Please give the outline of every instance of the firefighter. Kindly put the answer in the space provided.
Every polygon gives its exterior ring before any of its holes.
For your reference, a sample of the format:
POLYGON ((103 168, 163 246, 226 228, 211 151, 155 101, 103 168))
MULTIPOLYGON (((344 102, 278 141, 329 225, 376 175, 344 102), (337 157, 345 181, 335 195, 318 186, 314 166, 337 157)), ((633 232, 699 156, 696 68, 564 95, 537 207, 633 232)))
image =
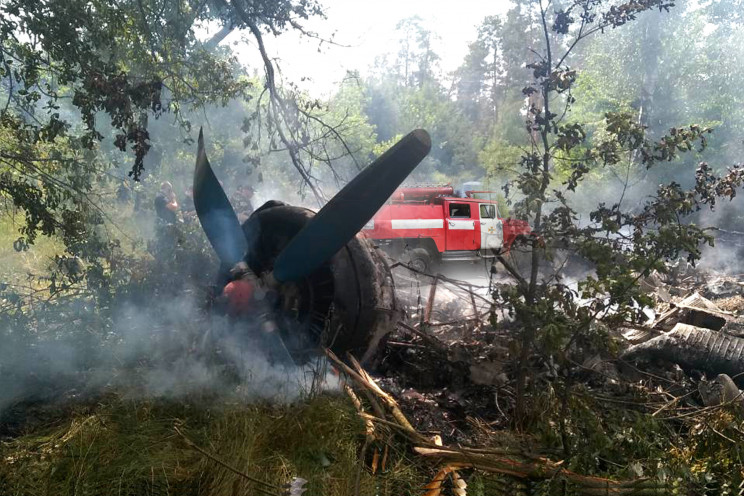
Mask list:
POLYGON ((247 220, 253 212, 254 210, 251 200, 253 197, 255 190, 250 185, 243 185, 239 186, 235 194, 231 199, 231 202, 241 224, 247 220))
POLYGON ((120 204, 125 205, 130 203, 132 197, 132 193, 129 187, 125 181, 121 181, 121 182, 116 191, 117 202, 120 204))
POLYGON ((160 190, 154 201, 154 206, 157 217, 155 228, 155 244, 152 249, 156 259, 163 261, 172 261, 174 257, 181 238, 180 231, 177 225, 179 221, 178 213, 179 207, 172 184, 168 180, 161 183, 160 190))
POLYGON ((162 221, 168 224, 172 224, 177 222, 178 218, 177 214, 179 207, 173 187, 171 183, 167 181, 161 183, 160 191, 154 201, 154 205, 157 216, 162 221))

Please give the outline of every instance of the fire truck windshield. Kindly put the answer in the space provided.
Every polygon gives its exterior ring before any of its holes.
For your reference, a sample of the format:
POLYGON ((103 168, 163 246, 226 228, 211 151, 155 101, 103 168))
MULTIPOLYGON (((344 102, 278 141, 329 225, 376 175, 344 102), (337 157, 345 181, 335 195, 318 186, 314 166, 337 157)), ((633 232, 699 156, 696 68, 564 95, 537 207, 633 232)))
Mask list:
POLYGON ((495 210, 495 206, 491 204, 486 205, 481 203, 480 208, 480 217, 483 219, 489 218, 488 219, 496 218, 495 210))

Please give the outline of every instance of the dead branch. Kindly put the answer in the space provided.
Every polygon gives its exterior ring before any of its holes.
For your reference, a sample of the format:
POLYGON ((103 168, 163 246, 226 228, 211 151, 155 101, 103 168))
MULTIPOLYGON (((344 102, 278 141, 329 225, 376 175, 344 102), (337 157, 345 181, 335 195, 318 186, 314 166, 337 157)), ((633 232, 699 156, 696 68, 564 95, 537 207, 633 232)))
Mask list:
POLYGON ((507 475, 523 479, 549 479, 562 478, 581 486, 579 490, 581 494, 589 495, 622 494, 630 493, 639 486, 650 489, 649 484, 656 484, 648 479, 638 479, 630 481, 616 481, 604 478, 584 476, 561 467, 563 462, 554 462, 543 458, 536 462, 522 462, 515 459, 442 448, 415 447, 413 451, 425 457, 436 458, 452 468, 471 468, 489 472, 507 475))

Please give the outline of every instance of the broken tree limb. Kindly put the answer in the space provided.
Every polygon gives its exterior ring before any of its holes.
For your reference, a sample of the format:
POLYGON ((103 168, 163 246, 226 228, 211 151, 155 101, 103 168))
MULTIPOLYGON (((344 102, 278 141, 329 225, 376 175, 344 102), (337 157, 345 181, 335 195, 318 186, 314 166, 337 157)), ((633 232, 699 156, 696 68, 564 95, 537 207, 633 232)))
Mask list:
POLYGON ((562 467, 562 462, 554 462, 543 458, 533 462, 525 462, 510 458, 479 454, 450 449, 415 447, 414 451, 425 457, 430 457, 439 459, 452 469, 465 468, 472 468, 490 472, 508 475, 523 479, 552 479, 561 478, 577 484, 577 494, 590 495, 621 494, 641 494, 638 490, 654 490, 657 486, 656 482, 648 479, 640 479, 629 481, 614 481, 606 478, 585 476, 576 473, 562 467))
POLYGON ((410 431, 397 422, 377 417, 366 413, 360 414, 362 419, 398 430, 402 434, 406 436, 412 443, 421 443, 430 442, 427 438, 416 431, 410 431))
POLYGON ((708 329, 680 323, 675 325, 671 331, 640 344, 631 347, 620 356, 626 360, 649 359, 660 359, 676 363, 686 369, 696 369, 715 374, 728 374, 733 376, 744 371, 744 339, 721 332, 708 329))
MULTIPOLYGON (((440 443, 418 432, 408 421, 391 395, 383 391, 380 387, 352 356, 347 357, 348 362, 342 362, 332 352, 327 351, 328 357, 353 381, 355 386, 379 400, 385 412, 377 417, 358 409, 361 418, 374 424, 376 433, 388 428, 403 435, 412 445, 414 452, 437 463, 439 467, 437 475, 425 488, 427 496, 441 496, 442 484, 448 475, 452 480, 452 494, 466 495, 466 485, 456 472, 461 469, 473 469, 510 476, 527 481, 545 481, 562 480, 571 483, 575 490, 573 494, 588 496, 613 495, 637 496, 659 494, 665 489, 655 481, 646 479, 637 479, 629 481, 616 481, 599 477, 584 476, 565 469, 562 461, 554 461, 533 454, 495 448, 442 447, 440 443)), ((377 462, 373 460, 374 467, 377 462)))
POLYGON ((439 496, 442 494, 443 484, 447 476, 450 476, 453 484, 452 494, 456 496, 465 496, 467 484, 465 482, 459 475, 456 468, 452 466, 443 466, 437 473, 431 481, 424 488, 426 491, 423 496, 439 496))
MULTIPOLYGON (((353 390, 348 384, 344 384, 344 389, 345 391, 352 401, 359 415, 362 416, 366 413, 360 399, 353 390)), ((372 442, 378 438, 375 431, 374 425, 371 420, 365 418, 365 433, 367 442, 372 442)))
MULTIPOLYGON (((365 440, 360 450, 359 459, 354 485, 354 492, 355 496, 360 495, 360 488, 361 476, 363 469, 367 450, 370 445, 374 444, 377 439, 377 434, 373 423, 368 419, 364 419, 365 425, 365 440)), ((352 401, 359 415, 363 418, 364 413, 364 408, 359 398, 348 384, 343 385, 345 391, 352 401)), ((375 456, 377 453, 375 450, 375 456)))
POLYGON ((362 367, 359 363, 351 354, 347 354, 347 356, 360 376, 364 378, 368 386, 387 406, 391 410, 391 414, 402 427, 408 431, 418 434, 400 409, 396 401, 389 395, 382 390, 362 367))
MULTIPOLYGON (((398 322, 398 326, 422 338, 428 344, 439 350, 443 350, 447 348, 446 344, 434 336, 428 333, 407 324, 403 322, 398 322)), ((430 326, 442 325, 440 324, 434 324, 430 326)))
MULTIPOLYGON (((356 359, 349 354, 347 357, 356 370, 353 369, 343 362, 334 354, 330 350, 326 350, 327 356, 348 376, 352 379, 370 396, 375 395, 390 411, 390 413, 398 425, 409 434, 409 436, 417 442, 428 443, 427 438, 416 431, 402 412, 394 399, 382 390, 362 367, 356 359)), ((384 419, 385 415, 382 409, 373 408, 380 419, 384 419)))
POLYGON ((335 363, 337 367, 351 379, 363 386, 362 390, 367 398, 376 414, 381 417, 384 417, 384 411, 380 405, 376 400, 368 388, 364 387, 365 379, 362 377, 345 363, 340 360, 333 352, 326 348, 325 352, 329 359, 335 363))

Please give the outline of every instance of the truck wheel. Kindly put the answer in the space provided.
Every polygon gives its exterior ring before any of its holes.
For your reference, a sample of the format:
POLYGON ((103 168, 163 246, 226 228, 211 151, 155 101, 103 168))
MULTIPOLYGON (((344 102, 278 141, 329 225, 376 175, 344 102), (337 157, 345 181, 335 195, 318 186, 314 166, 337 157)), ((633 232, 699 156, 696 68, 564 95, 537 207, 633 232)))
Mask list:
MULTIPOLYGON (((315 273, 302 280, 281 285, 275 310, 275 318, 284 342, 294 360, 301 363, 322 352, 322 348, 329 348, 341 357, 348 351, 363 362, 371 359, 383 336, 392 329, 398 310, 390 271, 382 256, 366 239, 355 237, 315 273)), ((254 272, 261 274, 271 269, 277 256, 287 244, 315 214, 311 210, 271 201, 257 209, 243 225, 250 248, 251 257, 246 261, 254 272)))
POLYGON ((410 250, 408 264, 413 268, 419 271, 429 274, 433 267, 433 260, 431 255, 427 249, 423 248, 417 248, 410 250))

